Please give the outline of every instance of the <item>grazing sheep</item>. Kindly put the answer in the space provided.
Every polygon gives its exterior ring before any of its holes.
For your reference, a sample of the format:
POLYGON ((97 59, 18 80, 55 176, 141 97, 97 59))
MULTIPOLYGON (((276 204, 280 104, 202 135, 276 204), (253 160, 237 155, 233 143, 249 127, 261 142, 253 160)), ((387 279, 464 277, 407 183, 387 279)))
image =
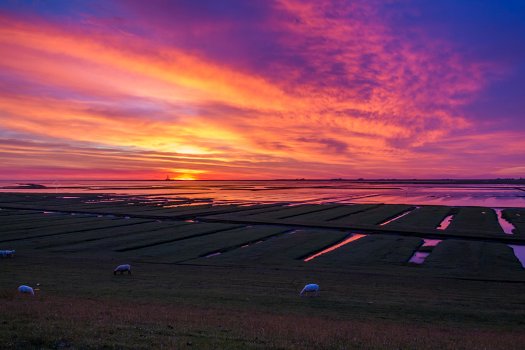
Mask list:
POLYGON ((131 274, 131 265, 129 264, 124 264, 116 267, 114 271, 114 275, 116 275, 118 271, 121 274, 125 273, 123 272, 128 272, 128 274, 131 274))
POLYGON ((319 289, 320 291, 319 285, 315 284, 307 284, 302 290, 300 293, 301 298, 303 295, 303 294, 307 295, 312 293, 316 296, 320 295, 319 294, 319 289))
POLYGON ((21 293, 35 295, 33 288, 29 286, 25 285, 22 285, 18 287, 18 291, 21 293))
POLYGON ((14 256, 16 251, 14 250, 0 250, 0 257, 12 257, 14 256))

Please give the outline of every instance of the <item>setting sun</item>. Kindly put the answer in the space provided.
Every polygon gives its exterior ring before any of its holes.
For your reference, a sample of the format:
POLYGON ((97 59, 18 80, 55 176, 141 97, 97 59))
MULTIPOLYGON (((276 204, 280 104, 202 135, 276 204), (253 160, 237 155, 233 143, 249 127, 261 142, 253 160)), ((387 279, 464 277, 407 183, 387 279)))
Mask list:
POLYGON ((186 174, 182 174, 175 177, 174 180, 179 180, 188 181, 197 180, 197 179, 194 175, 186 174))

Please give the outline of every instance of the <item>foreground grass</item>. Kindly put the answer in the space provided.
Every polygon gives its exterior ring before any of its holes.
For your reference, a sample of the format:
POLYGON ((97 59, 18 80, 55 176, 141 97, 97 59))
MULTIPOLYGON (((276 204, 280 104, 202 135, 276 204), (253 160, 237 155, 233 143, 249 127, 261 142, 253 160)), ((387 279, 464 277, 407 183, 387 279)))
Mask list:
POLYGON ((0 349, 179 349, 183 348, 208 349, 520 349, 525 341, 524 325, 525 283, 462 280, 428 276, 420 269, 401 268, 389 270, 353 268, 343 271, 292 269, 222 267, 155 264, 137 264, 133 275, 113 276, 111 269, 114 263, 106 260, 38 257, 2 259, 0 278, 0 349), (319 298, 299 298, 297 294, 304 281, 319 281, 323 290, 319 298), (34 298, 16 294, 16 287, 22 283, 36 284, 41 282, 41 289, 34 298))
POLYGON ((384 320, 344 320, 314 315, 284 314, 226 309, 218 307, 206 308, 165 303, 131 303, 114 300, 97 300, 75 297, 57 297, 51 296, 31 298, 4 293, 0 303, 0 348, 12 349, 103 348, 111 349, 184 348, 209 349, 213 348, 236 349, 407 349, 520 349, 525 340, 525 334, 517 329, 512 330, 449 327, 384 320))
MULTIPOLYGON (((16 258, 0 259, 0 349, 182 349, 520 349, 525 342, 525 274, 509 248, 502 244, 453 240, 444 241, 423 266, 410 266, 405 262, 421 242, 421 238, 374 235, 307 263, 297 258, 341 239, 347 233, 318 231, 298 232, 221 254, 212 258, 197 258, 203 254, 267 237, 283 229, 258 227, 212 233, 229 225, 215 223, 149 222, 144 224, 143 219, 78 218, 17 211, 0 213, 4 228, 0 235, 5 245, 17 250, 16 258), (300 298, 297 293, 307 282, 321 284, 321 296, 317 298, 300 298), (18 295, 16 289, 21 283, 40 287, 36 297, 18 295), (132 263, 133 275, 113 276, 113 268, 120 263, 132 263)), ((287 208, 289 215, 318 207, 287 208)))

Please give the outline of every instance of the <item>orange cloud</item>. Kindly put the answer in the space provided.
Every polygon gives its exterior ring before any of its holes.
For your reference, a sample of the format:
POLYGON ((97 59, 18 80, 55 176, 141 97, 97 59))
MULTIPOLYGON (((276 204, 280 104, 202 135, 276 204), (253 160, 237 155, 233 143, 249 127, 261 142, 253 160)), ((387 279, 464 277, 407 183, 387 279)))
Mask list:
POLYGON ((223 63, 201 54, 138 35, 86 26, 62 26, 39 20, 31 22, 0 15, 0 70, 18 85, 0 90, 0 138, 12 140, 1 143, 0 160, 16 169, 27 169, 28 162, 34 165, 33 175, 45 169, 63 169, 69 177, 73 172, 102 174, 105 167, 119 175, 163 177, 171 172, 180 177, 217 178, 356 177, 424 176, 443 169, 434 162, 454 161, 460 172, 461 162, 448 147, 449 155, 427 152, 424 148, 443 147, 442 141, 457 132, 465 132, 473 128, 472 122, 456 108, 472 100, 485 83, 486 63, 466 62, 445 43, 419 38, 414 42, 407 41, 375 16, 372 5, 354 4, 336 9, 328 2, 310 3, 285 0, 278 2, 274 10, 290 15, 294 20, 275 19, 271 24, 283 32, 280 43, 305 62, 308 69, 277 59, 269 65, 271 74, 223 63))

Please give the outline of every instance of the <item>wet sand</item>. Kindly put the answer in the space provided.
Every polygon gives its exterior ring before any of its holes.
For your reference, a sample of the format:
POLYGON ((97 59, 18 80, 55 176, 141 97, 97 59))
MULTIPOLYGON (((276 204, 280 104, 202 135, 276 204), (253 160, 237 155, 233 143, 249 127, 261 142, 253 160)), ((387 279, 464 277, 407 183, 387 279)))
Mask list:
MULTIPOLYGON (((388 182, 384 181, 367 182, 355 181, 275 181, 50 181, 33 184, 47 187, 43 189, 33 188, 1 189, 4 192, 41 193, 78 193, 82 194, 109 193, 132 196, 137 195, 146 196, 152 200, 176 198, 181 196, 212 203, 252 204, 286 202, 319 204, 338 203, 345 204, 380 203, 397 204, 467 206, 471 205, 491 207, 525 207, 525 184, 518 181, 511 183, 460 181, 423 181, 419 182, 409 181, 388 182)), ((0 181, 0 187, 27 186, 27 182, 0 181)))

